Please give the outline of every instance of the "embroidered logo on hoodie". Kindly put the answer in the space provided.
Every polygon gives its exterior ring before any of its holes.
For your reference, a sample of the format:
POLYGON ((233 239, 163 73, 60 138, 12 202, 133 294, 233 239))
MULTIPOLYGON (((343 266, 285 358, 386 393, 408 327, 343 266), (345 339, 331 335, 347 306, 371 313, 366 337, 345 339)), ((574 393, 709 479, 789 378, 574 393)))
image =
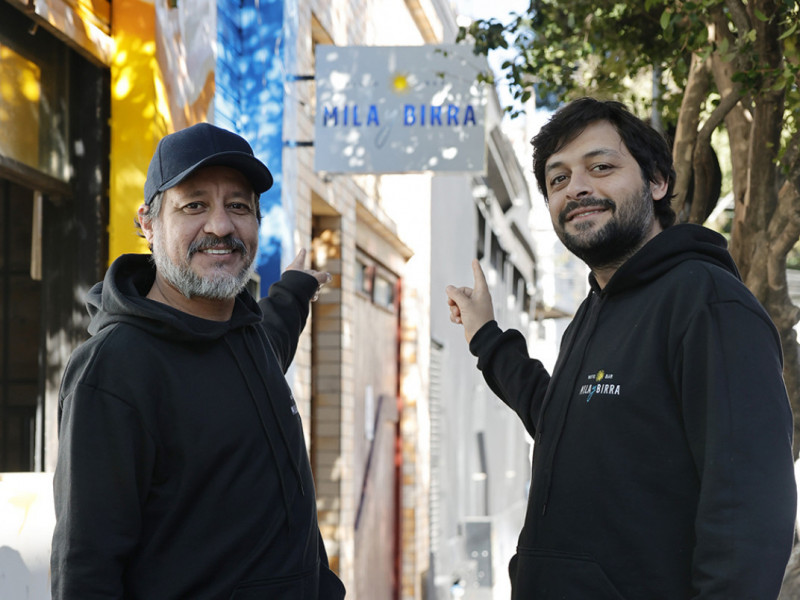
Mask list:
POLYGON ((579 391, 579 396, 586 396, 586 403, 590 402, 594 396, 619 396, 621 392, 621 385, 613 383, 614 375, 601 369, 595 373, 587 375, 587 380, 595 382, 582 385, 579 391))

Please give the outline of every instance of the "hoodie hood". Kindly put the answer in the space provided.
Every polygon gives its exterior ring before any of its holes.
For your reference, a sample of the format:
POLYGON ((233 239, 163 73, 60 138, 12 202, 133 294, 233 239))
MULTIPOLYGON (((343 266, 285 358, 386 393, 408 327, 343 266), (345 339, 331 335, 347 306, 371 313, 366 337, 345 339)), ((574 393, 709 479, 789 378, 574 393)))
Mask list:
POLYGON ((688 260, 699 260, 713 264, 729 272, 741 280, 738 270, 727 249, 727 240, 718 233, 698 225, 690 224, 678 224, 670 227, 658 234, 645 245, 647 252, 639 251, 622 265, 612 277, 605 288, 601 291, 593 275, 590 275, 590 284, 596 292, 608 295, 622 292, 631 288, 646 284, 674 268, 678 264, 688 260))
POLYGON ((149 332, 154 336, 180 341, 208 341, 221 338, 230 330, 260 322, 262 314, 258 305, 249 293, 244 291, 237 296, 231 319, 222 323, 193 316, 164 304, 151 300, 146 297, 155 279, 155 268, 149 254, 125 254, 116 259, 107 272, 103 281, 94 285, 88 293, 87 308, 91 318, 88 330, 91 335, 95 335, 105 328, 116 323, 126 323, 149 332))

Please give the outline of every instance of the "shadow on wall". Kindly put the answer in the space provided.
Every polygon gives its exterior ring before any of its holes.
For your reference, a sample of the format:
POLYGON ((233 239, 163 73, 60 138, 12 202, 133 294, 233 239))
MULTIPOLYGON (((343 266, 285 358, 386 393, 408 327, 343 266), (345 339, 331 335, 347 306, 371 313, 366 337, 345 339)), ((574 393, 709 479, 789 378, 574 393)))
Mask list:
POLYGON ((51 473, 2 473, 0 477, 0 599, 50 600, 51 596, 49 571, 50 545, 55 520, 52 487, 53 477, 51 473))

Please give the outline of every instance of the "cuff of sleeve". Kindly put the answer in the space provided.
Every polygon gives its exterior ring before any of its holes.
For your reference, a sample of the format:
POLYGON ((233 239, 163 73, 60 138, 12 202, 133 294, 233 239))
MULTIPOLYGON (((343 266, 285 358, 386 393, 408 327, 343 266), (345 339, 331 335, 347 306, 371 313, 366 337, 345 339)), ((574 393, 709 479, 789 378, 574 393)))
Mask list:
POLYGON ((479 358, 483 355, 494 345, 493 342, 503 333, 494 319, 484 324, 474 335, 469 344, 469 349, 472 354, 479 358))
POLYGON ((295 294, 302 297, 307 301, 311 299, 316 292, 319 285, 315 277, 302 271, 296 270, 283 271, 280 281, 286 286, 295 294))

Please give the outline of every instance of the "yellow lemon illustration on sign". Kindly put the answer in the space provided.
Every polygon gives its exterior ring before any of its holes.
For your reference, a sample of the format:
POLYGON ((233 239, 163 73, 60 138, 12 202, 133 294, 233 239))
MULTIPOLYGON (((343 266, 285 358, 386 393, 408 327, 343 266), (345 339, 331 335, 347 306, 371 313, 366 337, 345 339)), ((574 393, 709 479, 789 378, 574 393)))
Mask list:
POLYGON ((410 88, 410 84, 407 75, 403 73, 399 73, 394 75, 392 79, 392 87, 395 92, 400 93, 404 93, 408 92, 410 88))

